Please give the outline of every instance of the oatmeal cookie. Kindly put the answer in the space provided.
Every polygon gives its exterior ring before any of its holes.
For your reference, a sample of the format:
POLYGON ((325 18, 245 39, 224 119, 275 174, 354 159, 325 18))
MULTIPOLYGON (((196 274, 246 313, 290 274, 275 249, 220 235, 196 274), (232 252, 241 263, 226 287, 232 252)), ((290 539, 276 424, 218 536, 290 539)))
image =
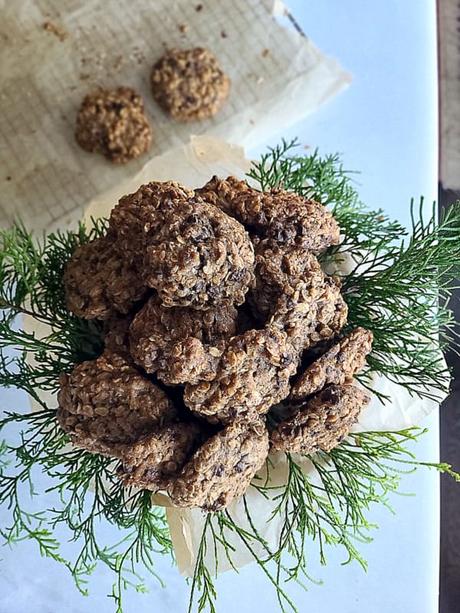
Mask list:
POLYGON ((255 283, 250 291, 249 300, 259 320, 267 321, 287 334, 296 349, 300 352, 334 336, 343 326, 346 320, 347 308, 340 292, 340 285, 337 279, 325 275, 316 257, 301 246, 279 245, 271 239, 255 240, 256 261, 255 274, 255 283))
POLYGON ((212 345, 205 345, 196 338, 190 337, 172 345, 168 350, 164 352, 162 364, 157 373, 158 378, 167 384, 171 385, 184 384, 197 384, 201 382, 213 380, 219 367, 221 357, 226 345, 226 341, 222 340, 212 345))
POLYGON ((84 362, 76 366, 70 374, 61 374, 57 418, 63 430, 69 434, 72 442, 77 446, 92 452, 113 456, 112 449, 122 443, 131 443, 143 434, 175 418, 176 410, 164 392, 140 374, 119 355, 107 351, 96 360, 84 362))
POLYGON ((144 257, 144 279, 149 286, 156 289, 163 304, 168 307, 177 306, 188 306, 198 309, 208 309, 224 302, 239 304, 244 302, 246 293, 253 279, 254 253, 253 247, 248 235, 241 225, 214 206, 198 200, 194 202, 186 201, 166 212, 153 242, 146 249, 144 257))
POLYGON ((233 336, 236 330, 237 310, 231 305, 227 304, 206 310, 196 310, 186 307, 164 307, 157 296, 153 296, 136 315, 131 325, 129 336, 130 340, 130 352, 134 360, 149 373, 158 372, 158 377, 167 383, 184 383, 210 369, 206 365, 214 352, 211 347, 221 340, 233 336))
POLYGON ((209 50, 200 47, 191 49, 183 50, 172 49, 156 62, 152 69, 151 78, 152 89, 154 98, 164 111, 176 120, 184 122, 200 120, 214 116, 220 109, 228 96, 230 87, 230 80, 220 67, 217 60, 209 50))
POLYGON ((246 181, 240 180, 233 176, 230 176, 225 179, 221 179, 215 175, 203 186, 195 190, 195 194, 204 200, 223 210, 226 214, 236 218, 242 223, 248 225, 252 225, 249 221, 252 216, 244 209, 243 202, 245 197, 251 198, 257 191, 248 185, 246 181))
POLYGON ((327 385, 332 384, 343 384, 346 380, 351 378, 364 367, 366 357, 371 351, 373 336, 371 332, 363 328, 357 328, 337 342, 303 372, 291 388, 291 399, 301 399, 317 392, 327 385))
POLYGON ((282 245, 297 245, 315 253, 320 253, 330 246, 340 243, 340 233, 338 224, 332 215, 322 204, 302 197, 293 192, 278 190, 263 192, 251 188, 244 182, 231 177, 224 180, 213 177, 205 186, 195 191, 198 196, 220 208, 237 219, 262 238, 269 238, 282 245))
POLYGON ((325 275, 320 270, 318 273, 304 279, 299 280, 290 287, 289 291, 280 295, 269 323, 286 334, 295 349, 300 352, 335 336, 345 324, 347 316, 347 306, 340 292, 340 284, 337 279, 325 275))
POLYGON ((268 454, 268 434, 265 424, 258 418, 256 421, 237 420, 209 439, 194 454, 174 482, 170 490, 170 495, 174 504, 181 507, 201 507, 209 511, 215 511, 227 507, 231 501, 243 495, 255 474, 262 466, 268 454))
POLYGON ((191 410, 211 421, 218 421, 225 423, 249 413, 265 414, 272 405, 286 398, 289 393, 289 379, 296 371, 298 363, 298 355, 285 335, 275 329, 268 328, 261 330, 251 330, 230 340, 220 360, 215 378, 208 382, 201 382, 196 385, 185 385, 184 402, 191 410))
POLYGON ((320 450, 329 451, 339 444, 348 433, 351 427, 357 420, 361 410, 370 400, 369 396, 361 389, 353 385, 337 385, 333 384, 328 386, 310 400, 291 417, 279 423, 275 430, 271 434, 271 446, 273 450, 294 453, 310 454, 320 450))
POLYGON ((150 149, 152 138, 151 129, 144 110, 144 104, 141 96, 132 89, 127 87, 119 87, 114 89, 99 89, 89 94, 84 98, 79 110, 77 117, 75 136, 77 143, 86 151, 100 153, 113 163, 122 164, 140 156, 150 149))
POLYGON ((167 182, 152 182, 140 186, 136 192, 123 196, 111 212, 109 223, 109 232, 116 238, 115 245, 122 255, 132 253, 140 258, 146 246, 152 241, 163 222, 164 213, 174 207, 180 206, 194 197, 193 192, 175 182, 167 182))
POLYGON ((124 485, 157 491, 161 489, 165 490, 181 469, 202 440, 204 432, 197 422, 176 422, 165 426, 149 434, 145 435, 132 444, 124 445, 121 449, 122 466, 119 470, 119 475, 124 485))
POLYGON ((347 322, 348 311, 348 307, 341 293, 341 283, 338 277, 325 276, 324 284, 320 295, 316 305, 316 322, 308 329, 308 342, 306 346, 310 348, 336 337, 347 322))
POLYGON ((136 302, 143 298, 147 290, 146 284, 142 281, 136 261, 126 254, 122 258, 114 245, 113 239, 107 237, 103 237, 78 247, 67 264, 64 273, 64 283, 67 307, 72 312, 78 316, 87 319, 107 319, 116 312, 126 314, 136 302))
POLYGON ((256 260, 255 273, 255 286, 250 290, 249 299, 255 314, 264 321, 274 312, 277 302, 281 295, 294 296, 298 293, 300 284, 310 287, 318 286, 324 282, 324 274, 316 257, 301 246, 281 246, 272 240, 256 240, 255 245, 256 260))

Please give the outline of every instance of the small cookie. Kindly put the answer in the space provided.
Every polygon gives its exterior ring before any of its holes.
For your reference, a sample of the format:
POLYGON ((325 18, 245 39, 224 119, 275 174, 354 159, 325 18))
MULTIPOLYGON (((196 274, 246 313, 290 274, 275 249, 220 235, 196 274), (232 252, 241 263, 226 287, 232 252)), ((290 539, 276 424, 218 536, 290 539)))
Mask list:
POLYGON ((303 279, 298 279, 291 289, 295 291, 281 294, 275 306, 273 315, 268 323, 285 333, 295 349, 301 352, 327 340, 338 334, 346 322, 348 310, 340 290, 340 282, 336 278, 327 276, 322 272, 303 279))
POLYGON ((150 244, 146 248, 143 260, 144 281, 151 287, 156 289, 163 304, 167 307, 180 306, 206 310, 224 303, 241 305, 253 280, 254 252, 249 236, 241 224, 212 205, 197 200, 183 202, 164 213, 161 226, 150 244))
POLYGON ((273 450, 293 453, 310 454, 320 450, 328 452, 339 444, 348 433, 351 427, 356 421, 362 409, 370 400, 369 396, 361 389, 353 385, 337 385, 333 384, 328 386, 310 400, 291 417, 279 423, 275 430, 271 434, 271 446, 273 450))
POLYGON ((244 494, 255 474, 262 466, 267 456, 269 447, 268 434, 265 424, 260 420, 249 422, 242 420, 237 420, 209 439, 196 451, 174 482, 170 490, 170 495, 174 504, 180 507, 201 507, 209 511, 217 511, 228 506, 235 499, 244 494))
POLYGON ((196 338, 189 337, 176 343, 164 354, 163 366, 157 373, 158 377, 167 384, 187 384, 194 385, 204 381, 210 381, 214 379, 218 370, 221 357, 225 348, 226 340, 217 341, 214 345, 205 345, 196 338))
POLYGON ((138 261, 146 285, 156 289, 163 304, 167 307, 189 307, 206 310, 224 304, 241 304, 253 279, 254 252, 252 244, 246 231, 236 220, 226 215, 220 210, 194 197, 193 193, 176 183, 170 182, 160 183, 154 182, 142 186, 134 193, 122 198, 112 211, 109 222, 109 231, 122 258, 129 256, 138 261))
POLYGON ((201 382, 197 385, 186 384, 183 401, 195 413, 213 422, 218 421, 226 423, 252 413, 265 414, 273 405, 287 397, 289 393, 289 379, 296 371, 298 363, 298 355, 285 335, 274 329, 261 330, 251 330, 230 340, 220 360, 214 380, 201 382))
POLYGON ((64 280, 66 303, 69 310, 79 317, 87 319, 106 319, 117 313, 126 314, 136 302, 143 298, 147 290, 146 286, 140 275, 136 260, 127 253, 122 257, 116 248, 113 240, 108 237, 102 237, 80 246, 75 251, 65 267, 64 280))
POLYGON ((129 87, 120 87, 113 89, 99 89, 89 94, 84 98, 79 110, 77 117, 75 136, 77 143, 86 151, 100 153, 113 163, 122 164, 140 156, 150 149, 152 138, 150 125, 144 111, 144 104, 141 96, 129 87))
POLYGON ((198 196, 220 208, 228 214, 234 217, 253 232, 262 238, 268 238, 281 245, 292 246, 297 245, 315 253, 320 253, 329 247, 340 243, 340 229, 332 214, 320 203, 304 198, 293 192, 278 189, 264 192, 251 188, 246 182, 230 177, 224 180, 214 176, 206 185, 194 191, 198 196))
POLYGON ((314 286, 323 282, 324 274, 316 257, 301 246, 281 246, 271 240, 254 240, 256 257, 255 276, 255 283, 249 294, 250 303, 256 316, 264 322, 272 314, 281 295, 286 295, 295 298, 300 286, 314 286))
POLYGON ((202 428, 195 422, 184 423, 178 422, 167 425, 156 431, 142 437, 134 443, 123 447, 120 454, 122 464, 118 473, 124 485, 147 489, 154 491, 167 488, 171 481, 178 473, 201 441, 203 436, 202 428))
POLYGON ((109 233, 116 238, 115 245, 121 254, 132 253, 140 258, 146 246, 152 241, 163 222, 163 217, 166 211, 176 206, 180 206, 194 197, 193 191, 188 190, 177 182, 168 181, 166 182, 152 182, 142 185, 133 193, 123 196, 111 212, 109 222, 109 233))
POLYGON ((57 418, 63 430, 69 434, 72 442, 77 446, 92 452, 118 457, 118 445, 133 442, 142 435, 176 418, 176 409, 163 391, 140 374, 122 357, 105 350, 103 355, 95 360, 84 362, 76 366, 70 374, 61 374, 57 418))
POLYGON ((202 120, 214 116, 220 109, 228 96, 230 87, 230 80, 221 69, 216 58, 209 50, 200 47, 186 50, 171 49, 153 66, 151 77, 152 90, 154 98, 164 111, 176 120, 183 122, 202 120))
POLYGON ((233 336, 236 330, 237 310, 231 305, 225 304, 220 307, 207 310, 196 310, 185 307, 164 307, 157 295, 153 296, 136 315, 131 325, 129 334, 130 342, 130 352, 133 359, 149 373, 157 372, 158 377, 168 384, 190 382, 205 370, 209 370, 202 361, 207 361, 207 357, 212 348, 218 341, 233 336), (201 365, 196 363, 197 358, 201 365))
POLYGON ((366 356, 371 352, 373 336, 371 332, 363 328, 357 328, 337 342, 302 373, 291 389, 291 399, 302 399, 317 392, 327 385, 332 384, 343 384, 346 380, 351 378, 364 367, 366 356))

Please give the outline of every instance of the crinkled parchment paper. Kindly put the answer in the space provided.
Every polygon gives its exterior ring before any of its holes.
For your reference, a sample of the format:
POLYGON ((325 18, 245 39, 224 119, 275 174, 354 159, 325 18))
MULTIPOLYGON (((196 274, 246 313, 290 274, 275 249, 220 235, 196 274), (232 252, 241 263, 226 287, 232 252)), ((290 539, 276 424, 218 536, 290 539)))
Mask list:
MULTIPOLYGON (((250 164, 241 147, 233 146, 210 137, 194 137, 190 143, 150 161, 137 176, 94 200, 86 210, 85 218, 106 216, 121 195, 135 191, 140 184, 152 180, 176 180, 188 187, 198 187, 215 174, 225 177, 230 173, 243 178, 250 164)), ((438 407, 439 402, 411 397, 406 389, 379 375, 373 375, 372 387, 391 398, 391 402, 383 403, 374 395, 369 406, 363 412, 353 431, 386 430, 400 430, 410 426, 419 425, 426 416, 438 407)), ((202 533, 205 516, 199 509, 180 509, 169 506, 167 496, 154 496, 155 503, 165 505, 178 565, 181 572, 187 575, 193 574, 194 565, 202 533)), ((279 539, 281 523, 277 516, 271 520, 271 514, 277 502, 264 497, 252 486, 246 494, 246 503, 259 533, 266 541, 268 547, 274 549, 279 539)), ((231 557, 235 566, 240 567, 251 562, 253 557, 244 544, 237 536, 226 533, 227 540, 236 548, 231 557)), ((270 470, 270 485, 281 485, 288 474, 284 454, 275 454, 273 458, 273 466, 270 470)), ((233 503, 228 510, 239 526, 250 528, 244 505, 241 500, 233 503)), ((222 548, 218 552, 219 572, 230 569, 230 565, 222 548)), ((213 547, 209 546, 206 553, 206 562, 211 570, 215 564, 213 547)), ((313 475, 313 467, 309 461, 299 457, 299 463, 313 475)), ((251 544, 259 555, 265 554, 260 545, 251 544)), ((265 468, 258 476, 263 484, 266 478, 265 468)), ((342 265, 345 270, 348 265, 346 261, 342 265)))
MULTIPOLYGON (((282 26, 274 14, 275 0, 133 0, 126 2, 109 0, 0 0, 0 185, 0 227, 20 216, 28 228, 47 229, 81 218, 82 209, 91 198, 135 174, 149 159, 189 140, 190 135, 209 133, 248 147, 255 146, 316 109, 350 82, 350 77, 335 61, 323 55, 308 38, 282 26), (77 146, 74 137, 75 116, 82 97, 97 86, 123 85, 134 87, 142 93, 153 128, 154 142, 149 154, 124 166, 112 165, 99 155, 86 153, 77 146), (170 47, 185 48, 198 45, 207 47, 214 52, 232 81, 230 97, 222 111, 214 119, 182 125, 169 119, 154 102, 150 91, 149 76, 152 64, 170 47)), ((283 6, 277 0, 277 13, 283 6)))

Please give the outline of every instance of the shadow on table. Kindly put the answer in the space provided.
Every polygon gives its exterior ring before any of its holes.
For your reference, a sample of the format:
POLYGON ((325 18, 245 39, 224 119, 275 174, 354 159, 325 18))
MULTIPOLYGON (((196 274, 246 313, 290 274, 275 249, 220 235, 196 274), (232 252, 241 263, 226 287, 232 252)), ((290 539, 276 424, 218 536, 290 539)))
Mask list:
MULTIPOLYGON (((441 475, 441 529, 440 552, 440 584, 439 613, 459 613, 460 609, 460 485, 448 476, 441 475)), ((445 356, 453 372, 452 392, 441 407, 440 418, 440 450, 441 460, 453 465, 456 470, 460 472, 460 356, 449 350, 445 356)), ((460 198, 460 193, 444 189, 440 185, 439 196, 439 201, 441 209, 460 198)), ((460 333, 460 291, 457 290, 452 298, 451 307, 454 311, 458 329, 460 333)))

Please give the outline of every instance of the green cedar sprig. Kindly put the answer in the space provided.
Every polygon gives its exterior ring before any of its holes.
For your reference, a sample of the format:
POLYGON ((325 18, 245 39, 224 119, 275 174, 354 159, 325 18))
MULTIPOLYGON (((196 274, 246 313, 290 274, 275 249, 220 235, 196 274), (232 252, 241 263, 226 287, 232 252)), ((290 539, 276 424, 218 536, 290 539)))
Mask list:
POLYGON ((427 211, 422 198, 418 207, 412 202, 410 206, 412 225, 410 234, 398 223, 389 219, 381 210, 368 210, 360 200, 350 172, 345 170, 338 155, 320 156, 317 151, 307 156, 295 155, 297 141, 284 142, 272 149, 255 164, 249 174, 264 190, 281 188, 292 190, 306 197, 315 199, 331 209, 344 235, 343 242, 326 253, 323 258, 328 265, 349 255, 352 271, 342 277, 343 294, 349 307, 348 329, 361 325, 374 333, 373 350, 367 361, 370 372, 380 373, 408 389, 411 394, 437 399, 449 389, 449 378, 439 349, 458 347, 458 337, 452 312, 447 306, 456 282, 460 277, 460 202, 455 203, 438 218, 435 205, 427 211))
MULTIPOLYGON (((77 246, 104 234, 106 222, 100 220, 89 230, 82 225, 74 232, 55 233, 38 241, 20 225, 0 232, 0 386, 22 389, 40 408, 33 414, 26 408, 5 413, 0 420, 0 429, 8 441, 0 444, 0 507, 9 510, 9 520, 1 529, 0 534, 8 544, 27 538, 36 542, 40 553, 67 566, 81 592, 86 593, 88 578, 97 563, 106 564, 116 575, 112 592, 117 612, 122 612, 123 592, 128 586, 144 592, 143 569, 155 574, 155 556, 172 552, 164 510, 151 504, 150 493, 125 490, 116 477, 116 462, 68 446, 67 436, 59 430, 55 417, 55 401, 50 407, 42 398, 41 391, 57 392, 59 374, 80 361, 96 357, 102 349, 101 326, 77 318, 66 310, 62 279, 64 266, 77 246), (27 510, 34 494, 33 477, 38 469, 47 475, 50 495, 57 495, 60 503, 38 512, 27 510), (79 548, 74 561, 64 560, 54 530, 66 525, 79 548), (100 542, 97 527, 100 521, 111 523, 121 531, 119 543, 100 542), (41 335, 19 326, 17 316, 22 314, 45 326, 41 335)), ((338 156, 293 155, 295 143, 283 143, 263 157, 250 174, 265 189, 284 187, 318 200, 332 209, 345 236, 341 245, 325 254, 325 265, 345 255, 353 261, 353 270, 342 279, 349 310, 350 325, 364 325, 372 329, 376 338, 368 369, 385 374, 421 396, 432 395, 427 386, 439 391, 446 388, 445 370, 436 350, 437 338, 441 332, 441 345, 457 343, 451 313, 443 306, 437 308, 438 295, 446 302, 458 271, 460 206, 455 204, 439 222, 433 212, 426 220, 415 211, 412 236, 380 211, 368 211, 359 200, 351 174, 344 169, 338 156)), ((286 582, 308 579, 306 551, 312 540, 317 541, 321 560, 325 561, 327 544, 343 546, 348 558, 365 564, 357 546, 369 539, 368 510, 373 503, 388 504, 387 496, 398 487, 400 471, 418 465, 405 446, 422 433, 412 430, 396 433, 366 433, 350 437, 332 452, 311 457, 318 479, 312 479, 295 457, 288 456, 289 477, 286 485, 274 493, 268 483, 253 482, 261 495, 276 497, 276 516, 284 518, 279 544, 272 552, 256 530, 247 501, 243 500, 249 527, 239 527, 228 512, 207 516, 192 585, 191 611, 196 595, 198 610, 215 610, 216 589, 214 577, 219 567, 206 568, 205 555, 209 547, 223 546, 226 559, 232 565, 234 536, 249 551, 275 590, 282 610, 296 609, 286 590, 286 582)), ((445 464, 426 464, 432 468, 458 476, 445 464)))

